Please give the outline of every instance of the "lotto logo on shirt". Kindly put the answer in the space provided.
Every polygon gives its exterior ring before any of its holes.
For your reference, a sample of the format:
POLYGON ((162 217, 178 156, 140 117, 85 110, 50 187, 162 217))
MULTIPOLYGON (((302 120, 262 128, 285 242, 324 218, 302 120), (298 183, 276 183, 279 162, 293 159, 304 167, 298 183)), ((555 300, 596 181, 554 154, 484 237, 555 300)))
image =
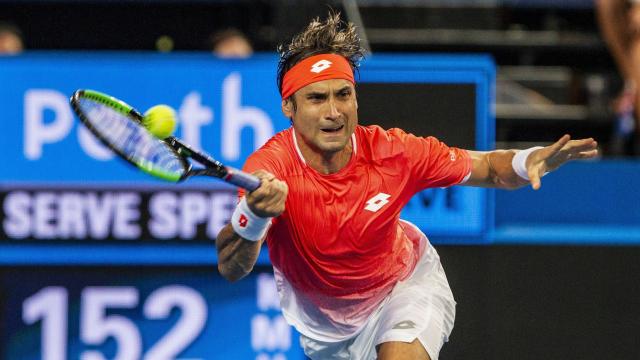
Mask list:
POLYGON ((391 195, 384 193, 379 193, 367 201, 367 205, 364 209, 372 212, 376 212, 390 201, 387 199, 389 199, 391 195))

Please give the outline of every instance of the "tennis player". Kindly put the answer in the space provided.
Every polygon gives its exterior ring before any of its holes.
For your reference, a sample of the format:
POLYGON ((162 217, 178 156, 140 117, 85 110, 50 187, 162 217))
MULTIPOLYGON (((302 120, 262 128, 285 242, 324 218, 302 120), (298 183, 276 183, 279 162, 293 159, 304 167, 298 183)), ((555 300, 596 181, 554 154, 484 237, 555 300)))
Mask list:
POLYGON ((594 139, 571 140, 567 134, 552 145, 521 150, 471 151, 450 147, 432 137, 418 137, 398 129, 385 130, 377 126, 359 127, 354 73, 363 54, 353 24, 341 22, 339 14, 330 14, 326 21, 314 20, 285 47, 281 46, 278 79, 284 115, 291 120, 292 127, 277 134, 246 160, 245 169, 261 178, 262 186, 249 194, 240 193, 241 199, 229 223, 219 234, 216 241, 221 275, 233 282, 252 271, 263 241, 267 240, 284 318, 302 334, 300 341, 305 353, 312 359, 437 359, 441 348, 451 333, 455 316, 455 302, 437 253, 426 237, 417 227, 398 218, 402 209, 414 194, 426 188, 458 185, 515 188, 530 184, 536 189, 540 188, 542 175, 556 169, 569 160, 591 158, 598 154, 594 139))

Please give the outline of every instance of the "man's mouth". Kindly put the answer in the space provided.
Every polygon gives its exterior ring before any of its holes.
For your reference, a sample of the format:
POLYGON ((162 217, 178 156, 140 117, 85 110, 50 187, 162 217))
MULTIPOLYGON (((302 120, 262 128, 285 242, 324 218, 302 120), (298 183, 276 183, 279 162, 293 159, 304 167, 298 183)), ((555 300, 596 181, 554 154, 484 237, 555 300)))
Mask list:
POLYGON ((339 131, 343 129, 344 127, 344 125, 341 125, 337 127, 333 127, 321 128, 321 131, 327 133, 334 133, 339 131))

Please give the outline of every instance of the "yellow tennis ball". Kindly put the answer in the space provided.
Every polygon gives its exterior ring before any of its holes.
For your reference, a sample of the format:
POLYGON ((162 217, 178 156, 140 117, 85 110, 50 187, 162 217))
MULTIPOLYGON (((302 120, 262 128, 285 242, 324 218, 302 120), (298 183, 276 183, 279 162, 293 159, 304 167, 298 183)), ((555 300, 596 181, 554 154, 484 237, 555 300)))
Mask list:
POLYGON ((175 110, 170 106, 161 104, 152 107, 145 112, 143 118, 143 124, 146 129, 155 136, 160 139, 164 139, 172 135, 176 127, 177 119, 175 110))

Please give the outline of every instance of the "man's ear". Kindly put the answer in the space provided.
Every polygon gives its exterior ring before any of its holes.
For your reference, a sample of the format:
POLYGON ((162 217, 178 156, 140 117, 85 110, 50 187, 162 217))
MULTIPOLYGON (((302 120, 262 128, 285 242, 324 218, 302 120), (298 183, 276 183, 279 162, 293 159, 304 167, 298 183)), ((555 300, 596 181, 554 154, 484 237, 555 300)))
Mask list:
POLYGON ((294 113, 293 108, 293 104, 289 97, 286 99, 282 100, 282 101, 281 105, 284 116, 290 119, 292 118, 294 113))

